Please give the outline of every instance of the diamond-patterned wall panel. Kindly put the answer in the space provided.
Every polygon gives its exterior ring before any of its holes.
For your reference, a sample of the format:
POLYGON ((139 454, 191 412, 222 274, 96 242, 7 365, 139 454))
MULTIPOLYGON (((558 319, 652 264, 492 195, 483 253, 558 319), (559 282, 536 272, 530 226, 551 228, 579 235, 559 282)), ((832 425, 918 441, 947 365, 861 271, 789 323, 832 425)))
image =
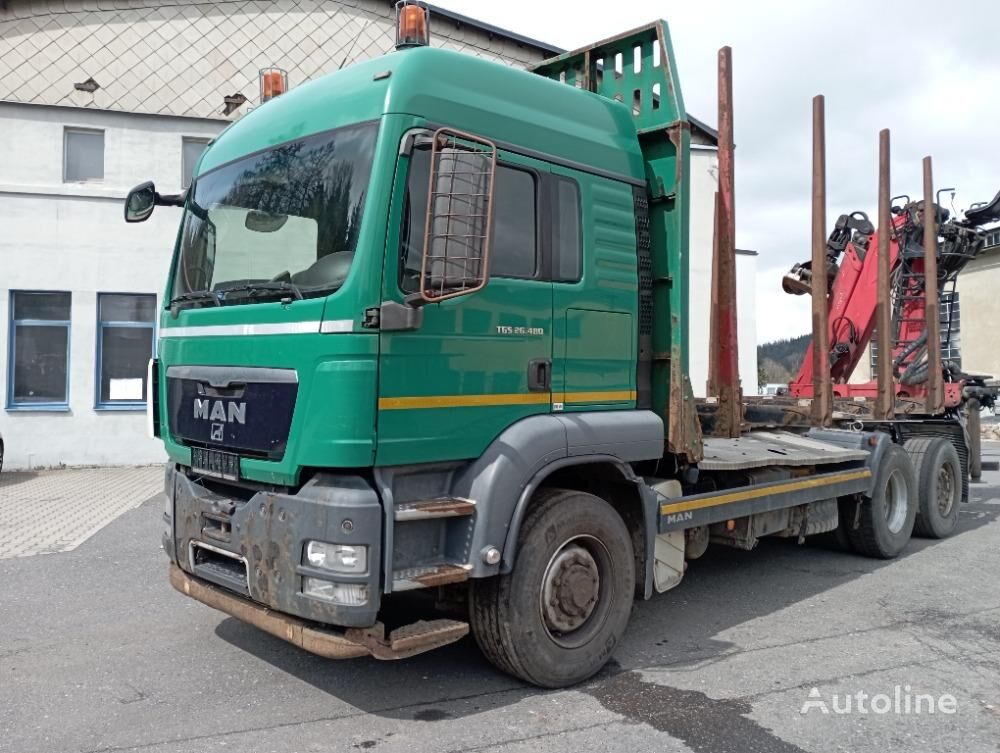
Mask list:
MULTIPOLYGON (((347 64, 387 53, 394 45, 394 13, 391 3, 374 0, 301 0, 201 2, 194 0, 8 0, 0 5, 0 101, 91 107, 133 112, 221 118, 225 95, 242 93, 249 102, 233 114, 234 119, 259 101, 258 70, 267 66, 286 68, 293 86, 347 64), (92 78, 101 86, 93 93, 75 90, 74 85, 92 78)), ((547 57, 543 50, 438 16, 432 19, 432 43, 513 65, 524 65, 547 57)))

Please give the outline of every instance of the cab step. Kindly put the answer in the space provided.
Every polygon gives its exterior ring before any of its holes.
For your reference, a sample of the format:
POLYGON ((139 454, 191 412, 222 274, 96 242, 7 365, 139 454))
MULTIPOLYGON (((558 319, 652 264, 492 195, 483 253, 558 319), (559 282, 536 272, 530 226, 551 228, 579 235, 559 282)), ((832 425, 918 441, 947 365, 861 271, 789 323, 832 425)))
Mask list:
POLYGON ((401 503, 394 508, 394 519, 399 522, 443 518, 472 516, 475 511, 475 503, 470 500, 459 498, 442 497, 433 499, 401 503))
POLYGON ((438 564, 433 565, 414 567, 394 571, 392 592, 396 592, 428 588, 467 581, 472 565, 438 564))
POLYGON ((386 638, 385 626, 379 621, 373 627, 365 629, 352 628, 347 630, 346 634, 350 639, 363 646, 376 658, 388 660, 405 658, 455 642, 469 634, 470 628, 469 623, 448 619, 437 619, 429 621, 420 621, 392 630, 386 638))

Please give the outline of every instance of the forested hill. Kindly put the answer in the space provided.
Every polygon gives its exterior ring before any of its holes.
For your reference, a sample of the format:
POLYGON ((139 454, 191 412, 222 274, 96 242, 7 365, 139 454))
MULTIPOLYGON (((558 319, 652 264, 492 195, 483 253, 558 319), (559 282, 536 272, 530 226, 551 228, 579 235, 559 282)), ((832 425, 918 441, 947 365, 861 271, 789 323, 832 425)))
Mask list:
POLYGON ((757 350, 758 358, 758 380, 761 385, 768 383, 789 383, 798 372, 811 338, 810 333, 795 338, 780 340, 760 345, 757 350))

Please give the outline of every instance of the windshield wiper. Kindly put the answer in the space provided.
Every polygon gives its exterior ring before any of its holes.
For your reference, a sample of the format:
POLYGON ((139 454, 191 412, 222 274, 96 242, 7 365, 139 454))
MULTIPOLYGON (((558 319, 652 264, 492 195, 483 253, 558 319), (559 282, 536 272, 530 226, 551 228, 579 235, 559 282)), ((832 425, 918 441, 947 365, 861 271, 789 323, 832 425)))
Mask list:
POLYGON ((282 293, 289 292, 293 294, 295 298, 300 300, 304 298, 303 294, 299 287, 293 283, 285 281, 268 281, 266 282, 252 283, 221 289, 217 291, 223 298, 234 292, 246 292, 249 297, 255 297, 261 294, 274 293, 282 293))
POLYGON ((173 305, 184 302, 192 302, 206 300, 211 300, 217 306, 221 306, 222 304, 218 296, 215 292, 208 290, 199 290, 181 294, 170 299, 168 305, 173 305))

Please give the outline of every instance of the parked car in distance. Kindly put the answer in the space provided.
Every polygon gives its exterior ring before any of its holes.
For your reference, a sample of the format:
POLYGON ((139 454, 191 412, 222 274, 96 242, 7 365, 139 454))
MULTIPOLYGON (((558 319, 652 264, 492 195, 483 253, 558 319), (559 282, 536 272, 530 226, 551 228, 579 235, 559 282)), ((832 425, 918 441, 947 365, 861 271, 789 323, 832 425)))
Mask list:
POLYGON ((760 395, 765 396, 779 396, 788 395, 789 392, 787 383, 769 383, 764 385, 760 389, 760 395))

